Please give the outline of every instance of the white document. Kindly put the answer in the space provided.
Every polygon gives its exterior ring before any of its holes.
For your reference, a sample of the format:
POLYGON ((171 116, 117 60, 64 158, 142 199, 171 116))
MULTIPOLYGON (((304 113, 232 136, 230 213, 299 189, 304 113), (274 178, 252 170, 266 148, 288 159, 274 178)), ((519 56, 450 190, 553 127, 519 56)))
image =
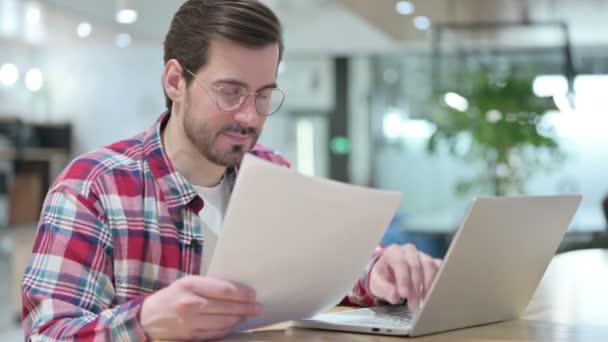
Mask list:
POLYGON ((247 320, 236 327, 234 331, 241 331, 289 320, 306 318, 324 311, 339 303, 359 278, 398 208, 401 198, 401 193, 376 190, 303 175, 293 170, 278 166, 246 154, 242 163, 238 178, 227 209, 221 235, 216 247, 208 275, 250 286, 257 291, 257 301, 263 305, 262 315, 247 320))

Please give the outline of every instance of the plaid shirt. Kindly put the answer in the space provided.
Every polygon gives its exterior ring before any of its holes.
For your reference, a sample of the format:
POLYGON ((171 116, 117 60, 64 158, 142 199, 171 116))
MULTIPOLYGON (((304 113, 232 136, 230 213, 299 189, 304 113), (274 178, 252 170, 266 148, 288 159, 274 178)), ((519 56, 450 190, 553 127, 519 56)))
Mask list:
MULTIPOLYGON (((161 129, 168 120, 169 114, 163 114, 153 126, 137 136, 97 150, 76 159, 66 168, 54 183, 46 197, 31 258, 23 279, 23 320, 26 339, 38 340, 119 341, 147 340, 138 317, 141 305, 146 296, 169 285, 181 276, 201 274, 203 239, 199 213, 203 206, 203 201, 185 178, 174 169, 161 143, 161 129)), ((344 300, 345 304, 369 305, 377 303, 370 295, 367 273, 376 258, 375 255, 352 291, 344 300)), ((273 151, 258 145, 251 152, 259 157, 289 167, 289 163, 273 151)), ((236 171, 229 168, 226 175, 230 185, 234 184, 236 171)))

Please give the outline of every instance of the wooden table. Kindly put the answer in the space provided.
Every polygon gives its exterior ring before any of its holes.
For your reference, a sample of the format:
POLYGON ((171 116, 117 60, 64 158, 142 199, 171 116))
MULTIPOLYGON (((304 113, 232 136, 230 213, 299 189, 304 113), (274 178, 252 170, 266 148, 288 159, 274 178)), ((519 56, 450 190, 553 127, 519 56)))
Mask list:
MULTIPOLYGON (((604 342, 608 341, 608 250, 592 249, 569 252, 558 255, 552 261, 524 316, 520 319, 414 338, 407 338, 408 341, 498 341, 502 342, 523 341, 593 341, 604 342)), ((290 327, 289 322, 254 331, 230 336, 225 341, 374 341, 379 342, 400 340, 400 337, 334 332, 290 327)))

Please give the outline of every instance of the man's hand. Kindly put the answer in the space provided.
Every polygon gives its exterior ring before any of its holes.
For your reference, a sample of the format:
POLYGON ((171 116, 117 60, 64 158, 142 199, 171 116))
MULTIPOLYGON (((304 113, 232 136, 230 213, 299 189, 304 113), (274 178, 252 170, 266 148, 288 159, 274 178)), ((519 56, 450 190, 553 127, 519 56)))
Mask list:
POLYGON ((441 263, 441 259, 435 259, 428 255, 417 250, 413 244, 407 244, 402 246, 393 244, 388 247, 384 250, 382 255, 376 262, 371 271, 370 277, 370 289, 373 295, 383 299, 392 304, 397 304, 402 298, 407 299, 408 305, 412 310, 418 310, 420 303, 426 296, 427 292, 432 284, 441 263))
POLYGON ((227 335, 234 326, 250 316, 258 315, 262 309, 256 302, 256 295, 253 289, 214 278, 195 276, 187 276, 176 281, 169 286, 153 294, 144 300, 140 313, 140 320, 144 330, 151 339, 186 340, 198 340, 219 339, 227 335))

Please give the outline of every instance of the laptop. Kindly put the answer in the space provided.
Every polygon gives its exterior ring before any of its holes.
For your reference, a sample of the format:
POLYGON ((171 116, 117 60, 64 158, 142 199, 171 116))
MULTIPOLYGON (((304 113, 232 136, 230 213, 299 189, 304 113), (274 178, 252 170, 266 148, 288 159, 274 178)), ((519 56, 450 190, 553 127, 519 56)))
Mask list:
POLYGON ((405 305, 390 305, 359 309, 344 312, 319 314, 311 318, 294 322, 296 327, 301 327, 389 335, 416 336, 514 319, 524 312, 570 224, 582 198, 580 195, 555 196, 486 197, 473 200, 460 227, 457 231, 428 294, 417 313, 410 312, 405 305))

